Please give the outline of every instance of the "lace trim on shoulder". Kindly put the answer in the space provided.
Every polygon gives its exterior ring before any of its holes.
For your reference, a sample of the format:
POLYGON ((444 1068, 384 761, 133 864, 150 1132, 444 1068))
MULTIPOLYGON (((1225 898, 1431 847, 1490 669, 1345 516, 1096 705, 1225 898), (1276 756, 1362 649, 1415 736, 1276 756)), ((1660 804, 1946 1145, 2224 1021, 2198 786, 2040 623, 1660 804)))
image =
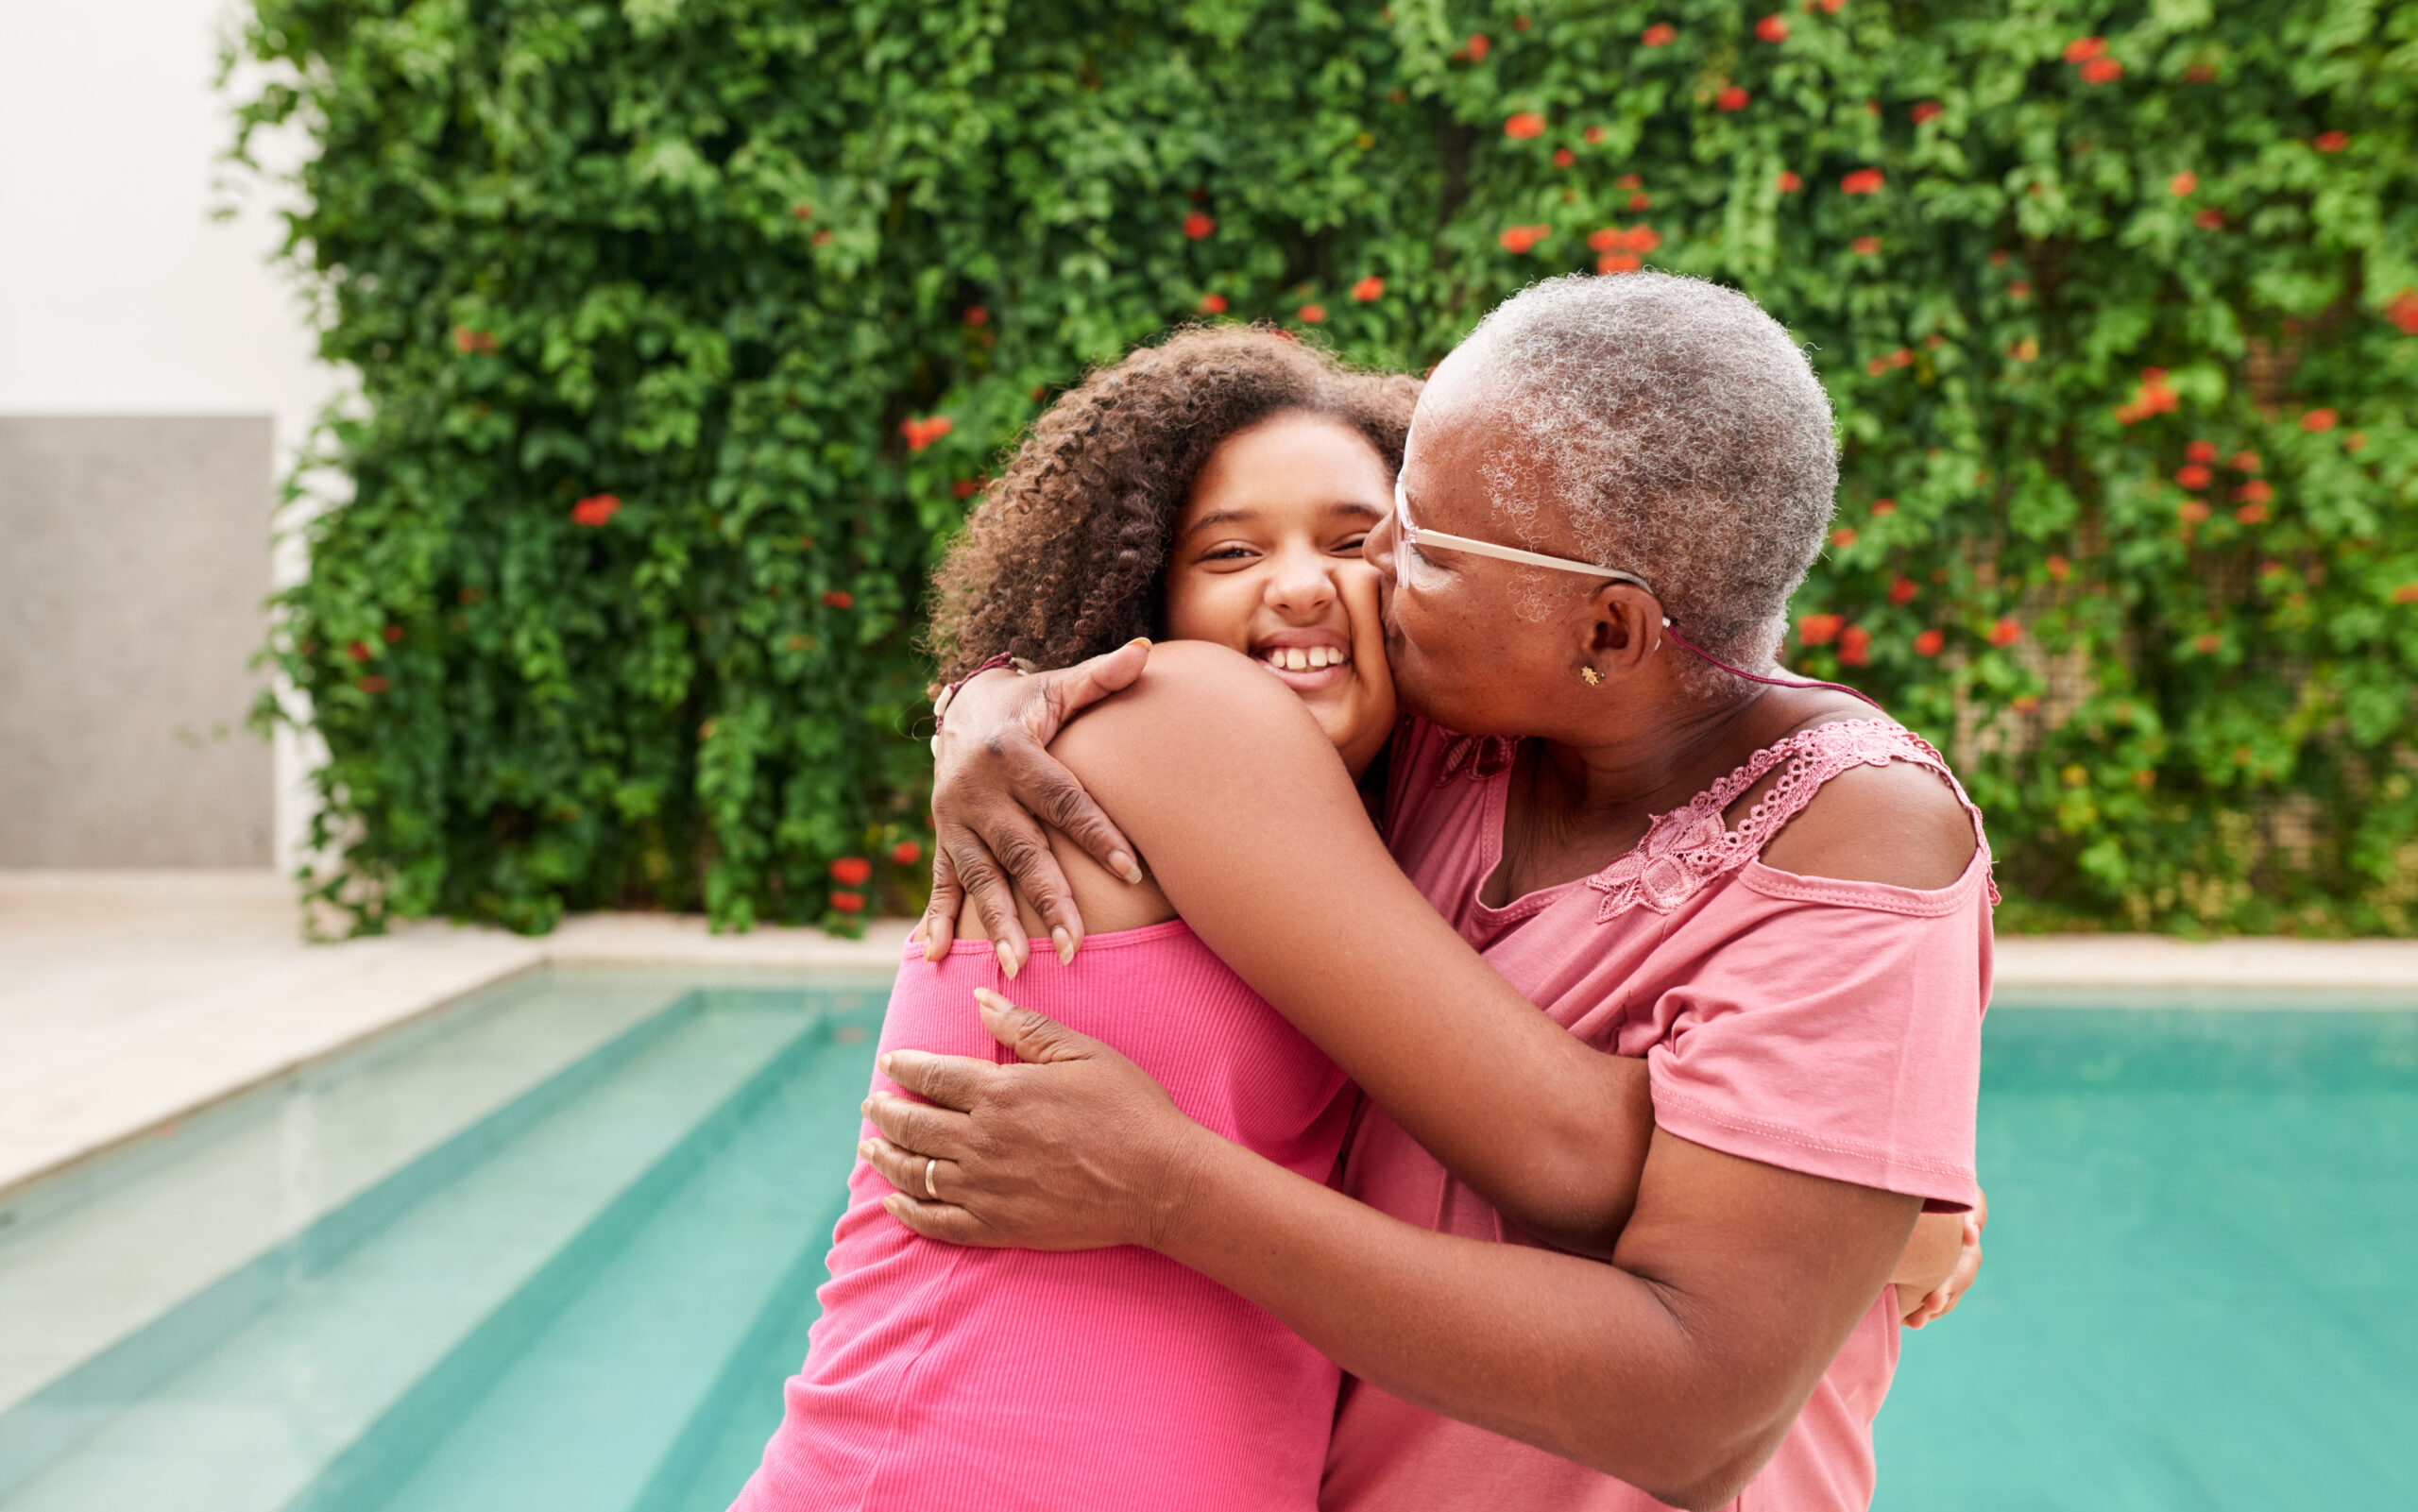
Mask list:
MULTIPOLYGON (((1757 858, 1779 829, 1804 808, 1825 782, 1852 767, 1903 761, 1933 771, 1946 781, 1973 820, 1988 863, 1980 816, 1936 749, 1904 727, 1887 720, 1866 718, 1819 725, 1763 749, 1684 807, 1657 816, 1638 846, 1589 880, 1589 886, 1607 894, 1597 915, 1599 923, 1640 906, 1666 914, 1710 884, 1757 858), (1723 819, 1730 803, 1777 767, 1782 770, 1770 790, 1733 829, 1723 819)), ((1993 906, 2001 897, 1993 880, 1987 887, 1993 906)))

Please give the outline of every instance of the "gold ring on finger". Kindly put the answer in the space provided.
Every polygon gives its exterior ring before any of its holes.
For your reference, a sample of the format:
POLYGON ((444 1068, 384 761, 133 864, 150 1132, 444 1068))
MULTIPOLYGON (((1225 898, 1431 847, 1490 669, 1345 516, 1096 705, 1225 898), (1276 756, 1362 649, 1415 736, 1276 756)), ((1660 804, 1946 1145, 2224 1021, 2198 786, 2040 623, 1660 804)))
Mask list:
POLYGON ((928 1198, 939 1200, 934 1180, 934 1175, 937 1164, 936 1158, 928 1158, 926 1171, 924 1175, 924 1182, 928 1198))

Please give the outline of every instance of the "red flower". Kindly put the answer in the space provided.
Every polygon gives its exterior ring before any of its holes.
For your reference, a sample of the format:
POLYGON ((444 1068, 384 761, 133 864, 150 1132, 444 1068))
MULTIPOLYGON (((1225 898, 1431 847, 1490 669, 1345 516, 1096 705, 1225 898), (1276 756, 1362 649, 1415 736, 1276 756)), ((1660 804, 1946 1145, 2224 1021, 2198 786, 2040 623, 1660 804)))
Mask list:
POLYGON ((1604 139, 1606 134, 1602 126, 1590 126, 1582 132, 1582 139, 1588 145, 1599 144, 1604 139))
POLYGON ((1870 358, 1865 365, 1865 370, 1869 376, 1877 377, 1882 376, 1891 369, 1888 358, 1884 355, 1870 358))
POLYGON ((827 246, 833 238, 833 234, 828 229, 815 230, 810 237, 810 244, 816 246, 827 246))
POLYGON ((2194 64, 2188 68, 2183 76, 2186 83, 2202 84, 2213 82, 2218 78, 2218 71, 2214 66, 2206 64, 2194 64))
POLYGON ((1754 29, 1758 38, 1767 42, 1777 43, 1784 41, 1789 34, 1789 25, 1782 15, 1776 13, 1764 17, 1758 21, 1754 29))
POLYGON ((364 641, 354 640, 346 647, 346 654, 349 658, 357 663, 365 662, 371 658, 372 651, 364 641))
POLYGON ((911 418, 900 423, 900 433, 907 441, 911 452, 920 452, 935 441, 950 433, 954 423, 948 416, 936 416, 922 419, 911 418))
POLYGON ((1911 348, 1901 348, 1894 350, 1887 357, 1888 365, 1893 367, 1904 367, 1912 365, 1915 360, 1915 356, 1911 348))
POLYGON ((792 207, 792 212, 794 219, 804 221, 812 218, 815 212, 812 205, 799 204, 792 207))
POLYGON ((1799 175, 1792 170, 1783 170, 1778 175, 1777 185, 1780 193, 1794 193, 1801 189, 1803 181, 1799 175))
POLYGON ((858 887, 869 880, 873 870, 871 860, 861 857, 846 857, 833 860, 829 866, 829 873, 834 880, 846 887, 858 887))
POLYGON ((2095 58, 2082 64, 2079 74, 2086 83, 2096 86, 2114 82, 2123 76, 2123 65, 2116 59, 2107 58, 2095 58))
POLYGON ((1893 498, 1883 498, 1874 501, 1869 513, 1875 518, 1883 518, 1894 515, 1899 507, 1893 498))
POLYGON ((1884 187, 1885 179, 1882 170, 1875 168, 1865 168, 1850 172, 1844 176, 1840 185, 1842 192, 1850 195, 1866 195, 1877 194, 1884 187))
POLYGON ((2014 619, 2002 617, 1995 622, 1988 633, 1988 639, 1993 646, 2002 649, 2011 646, 2023 638, 2024 630, 2014 619))
POLYGON ((1918 595, 1918 586, 1909 578, 1900 573, 1893 581, 1887 594, 1890 603, 1895 605, 1903 606, 1918 595))
POLYGON ((1656 48, 1670 44, 1676 41, 1677 33, 1674 27, 1666 24, 1658 23, 1648 26, 1642 35, 1641 42, 1645 48, 1656 48))
POLYGON ((912 866, 920 861, 923 852, 920 842, 912 840, 899 841, 890 852, 890 859, 895 864, 901 866, 912 866))
POLYGON ((605 524, 622 506, 622 502, 617 496, 610 494, 599 494, 579 500, 571 508, 570 517, 574 523, 586 527, 600 527, 605 524))
POLYGON ((1516 16, 1513 21, 1514 30, 1524 32, 1530 28, 1531 23, 1530 18, 1524 14, 1516 16))
POLYGON ((861 911, 865 906, 865 899, 856 892, 835 891, 828 895, 832 908, 841 912, 853 914, 861 911))
POLYGON ((2340 130, 2328 130, 2314 137, 2312 144, 2318 151, 2327 153, 2339 153, 2347 147, 2349 140, 2347 134, 2340 130))
POLYGON ((2197 525, 2209 518, 2211 511, 2206 503, 2198 500, 2188 500, 2177 506, 2177 517, 2187 525, 2197 525))
POLYGON ((1228 302, 1224 295, 1215 292, 1203 294, 1199 305, 1202 312, 1213 314, 1224 313, 1228 308, 1228 302))
POLYGON ((1626 207, 1629 211, 1641 212, 1648 209, 1651 203, 1650 196, 1643 192, 1632 192, 1626 201, 1626 207))
POLYGON ((466 325, 456 325, 452 334, 453 344, 457 351, 465 354, 477 353, 493 353, 497 348, 496 339, 491 332, 475 330, 466 325))
POLYGON ((1850 245, 1850 248, 1853 253, 1860 256, 1869 256, 1878 254, 1882 247, 1879 237, 1869 236, 1854 238, 1850 245))
POLYGON ((371 674, 362 678, 359 685, 363 691, 373 694, 381 694, 389 690, 391 687, 390 679, 381 674, 371 674))
POLYGON ((1936 656, 1944 650, 1945 640, 1944 632, 1937 628, 1926 628, 1913 638, 1912 647, 1918 655, 1928 658, 1936 656))
POLYGON ((1313 325, 1321 323, 1327 318, 1327 312, 1322 304, 1312 302, 1303 304, 1297 312, 1298 317, 1304 323, 1313 325))
POLYGON ((1825 13, 1835 14, 1843 8, 1844 0, 1818 0, 1820 8, 1825 13))
POLYGON ((2195 439, 2187 444, 2186 452, 2188 460, 2196 463, 2210 463, 2215 461, 2218 455, 2218 450, 2214 443, 2204 439, 2195 439))
POLYGON ((1351 297, 1357 302, 1373 302, 1383 297, 1386 285, 1382 279, 1374 276, 1368 276, 1355 282, 1350 290, 1351 297))
POLYGON ((1655 229, 1645 224, 1639 224, 1628 230, 1625 238, 1626 245, 1629 250, 1641 253, 1650 253, 1659 247, 1662 239, 1655 229))
POLYGON ((952 484, 952 494, 961 501, 970 499, 979 491, 980 484, 976 479, 960 480, 952 484))
POLYGON ((1614 182, 1614 187, 1625 190, 1637 190, 1642 188, 1642 177, 1634 171, 1621 176, 1614 182))
POLYGON ((822 602, 826 606, 838 610, 845 610, 853 607, 854 600, 852 594, 844 590, 834 589, 826 591, 821 597, 822 602))
POLYGON ((979 303, 967 308, 963 315, 963 323, 970 327, 983 327, 989 323, 990 316, 987 308, 979 303))
POLYGON ((2233 512, 2238 522, 2244 525, 2253 525, 2263 523, 2268 518, 2268 511, 2264 503, 2246 503, 2233 512))
POLYGON ((2018 280, 2010 283, 2007 291, 2011 298, 2019 301, 2028 299, 2033 291, 2028 280, 2018 280))
POLYGON ((1470 61, 1476 62, 1483 61, 1490 50, 1490 41, 1485 34, 1473 33, 1469 37, 1464 49, 1470 61))
POLYGON ((400 643, 404 637, 404 628, 399 624, 387 624, 382 631, 383 637, 389 644, 400 643))
POLYGON ((1506 135, 1516 140, 1527 140, 1540 136, 1546 128, 1546 118, 1541 113, 1533 111, 1523 111, 1511 115, 1506 122, 1504 129, 1506 135))
POLYGON ((2262 479, 2255 479, 2232 489, 2232 497, 2237 502, 2259 504, 2272 501, 2273 490, 2271 484, 2262 479))
POLYGON ((2212 208, 2198 211, 2193 217, 2194 226, 2203 229, 2214 230, 2222 229, 2225 225, 2225 219, 2222 211, 2212 208))
POLYGON ((2321 408, 2307 411, 2301 416, 2300 423, 2303 431, 2312 433, 2324 433, 2333 430, 2339 422, 2339 416, 2333 408, 2321 408))
POLYGON ((1217 220, 1202 212, 1195 211, 1187 213, 1183 223, 1183 233, 1187 238, 1195 240, 1204 239, 1213 234, 1217 227, 1217 220))
POLYGON ((2193 638, 2191 644, 2194 650, 2204 654, 2214 654, 2222 648, 2222 637, 2215 633, 2203 633, 2193 638))
POLYGON ((2397 586, 2392 590, 2390 597, 2392 603, 2399 604, 2418 603, 2418 583, 2409 583, 2397 586))
POLYGON ((2187 464, 2175 472, 2174 481, 2184 488, 2196 491, 2209 487, 2213 476, 2209 467, 2197 462, 2187 464))
POLYGON ((2171 177, 2169 186, 2171 194, 2178 197, 2189 195, 2197 190, 2198 180, 2196 174, 2189 170, 2182 170, 2171 177))
POLYGON ((1913 123, 1918 125, 1924 124, 1944 114, 1944 106, 1937 101, 1924 101, 1914 106, 1910 113, 1913 123))
POLYGON ((1724 111, 1735 111, 1745 109, 1750 101, 1749 93, 1741 87, 1730 85, 1721 90, 1715 97, 1714 103, 1717 110, 1724 111))
POLYGON ((1988 256, 1987 261, 1989 264, 1994 267, 2005 266, 2011 259, 2008 251, 2002 248, 1993 250, 1988 256))
POLYGON ((2061 583, 2066 582, 2070 573, 2070 561, 2061 554, 2053 554, 2046 560, 2047 569, 2052 580, 2061 583))
POLYGON ((1842 664, 1848 666, 1864 666, 1869 663, 1869 649, 1873 637, 1869 631, 1858 625, 1851 625, 1843 630, 1838 655, 1842 664))
POLYGON ((1828 645, 1837 638, 1845 623, 1843 616, 1835 613, 1814 613, 1801 616, 1796 623, 1800 642, 1807 647, 1828 645))
POLYGON ((2069 63, 2081 63, 2103 57, 2105 51, 2105 41, 2103 37, 2094 36, 2075 40, 2068 43, 2063 52, 2064 60, 2069 63))
POLYGON ((2346 451, 2355 452, 2364 450, 2367 444, 2366 433, 2359 432, 2354 432, 2345 436, 2342 443, 2346 451))
POLYGON ((1596 266, 1599 274, 1609 275, 1638 271, 1643 265, 1643 259, 1633 252, 1623 250, 1604 252, 1598 259, 1596 266))
POLYGON ((2418 335, 2418 290, 2403 289, 2397 293, 2388 304, 2384 313, 2387 318, 2407 334, 2418 335))
POLYGON ((2262 461, 2257 453, 2246 450, 2236 453, 2227 461, 2232 469, 2245 474, 2256 474, 2262 469, 2262 461))
POLYGON ((1556 167, 1566 169, 1575 165, 1576 154, 1571 149, 1562 146, 1554 152, 1552 161, 1556 167))
POLYGON ((1843 550, 1853 546, 1857 538, 1857 533, 1853 528, 1843 526, 1833 531, 1830 536, 1831 545, 1843 550))
POLYGON ((1551 227, 1544 225, 1526 225, 1507 228, 1498 236, 1499 244, 1507 249, 1517 254, 1524 254, 1551 233, 1551 227))

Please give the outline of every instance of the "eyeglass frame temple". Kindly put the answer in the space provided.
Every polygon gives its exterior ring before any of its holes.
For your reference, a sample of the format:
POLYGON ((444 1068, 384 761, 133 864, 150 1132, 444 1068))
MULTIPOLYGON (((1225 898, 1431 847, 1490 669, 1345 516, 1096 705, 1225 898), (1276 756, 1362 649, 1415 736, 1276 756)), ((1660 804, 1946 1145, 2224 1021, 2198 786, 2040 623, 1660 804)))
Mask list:
POLYGON ((1473 539, 1417 526, 1408 519, 1405 489, 1398 477, 1395 491, 1395 520, 1405 541, 1416 548, 1422 536, 1450 549, 1530 566, 1611 579, 1637 587, 1651 595, 1656 592, 1648 582, 1635 573, 1600 565, 1566 559, 1473 539))

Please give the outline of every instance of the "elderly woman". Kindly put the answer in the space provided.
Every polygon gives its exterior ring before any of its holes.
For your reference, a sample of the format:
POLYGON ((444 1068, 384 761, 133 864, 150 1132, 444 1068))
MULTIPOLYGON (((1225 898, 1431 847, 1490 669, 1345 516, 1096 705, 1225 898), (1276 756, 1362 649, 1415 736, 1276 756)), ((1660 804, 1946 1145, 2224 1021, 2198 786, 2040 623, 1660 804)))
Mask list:
POLYGON ((945 858, 928 936, 946 942, 963 881, 1012 964, 1025 950, 1008 876, 1072 940, 1081 923, 1018 795, 1122 875, 1140 855, 1200 937, 1357 1079, 1371 1097, 1335 1191, 1200 1130, 1114 1049, 1003 1005, 983 1011, 1021 1065, 894 1052, 884 1069, 925 1100, 871 1099, 892 1214, 924 1234, 968 1244, 1150 1247, 1267 1308, 1349 1370, 1320 1497, 1327 1507, 1709 1507, 1746 1500, 1799 1509, 1865 1506, 1874 1484, 1870 1429, 1895 1364, 1899 1313, 1885 1284, 1918 1212, 1969 1208, 1981 1016, 1987 994, 1992 892, 1979 818, 1933 750, 1840 690, 1783 682, 1774 664, 1787 601, 1825 537, 1836 474, 1827 398, 1787 333, 1741 296, 1689 280, 1636 275, 1543 283, 1500 307, 1435 373, 1415 413, 1392 518, 1366 545, 1390 581, 1386 635, 1405 719, 1389 756, 1385 845, 1444 922, 1592 1057, 1554 1057, 1474 999, 1422 929, 1398 925, 1352 784, 1296 701, 1245 659, 1203 647, 1125 653, 1063 675, 977 678, 948 710, 936 807, 945 858), (1604 1069, 1643 1062, 1657 1122, 1634 1189, 1601 1175, 1621 1165, 1604 1069), (1039 749, 1072 709, 1130 683, 1085 716, 1081 773, 1114 824, 1039 749), (1457 1031, 1462 1053, 1400 1055, 1457 1031))

